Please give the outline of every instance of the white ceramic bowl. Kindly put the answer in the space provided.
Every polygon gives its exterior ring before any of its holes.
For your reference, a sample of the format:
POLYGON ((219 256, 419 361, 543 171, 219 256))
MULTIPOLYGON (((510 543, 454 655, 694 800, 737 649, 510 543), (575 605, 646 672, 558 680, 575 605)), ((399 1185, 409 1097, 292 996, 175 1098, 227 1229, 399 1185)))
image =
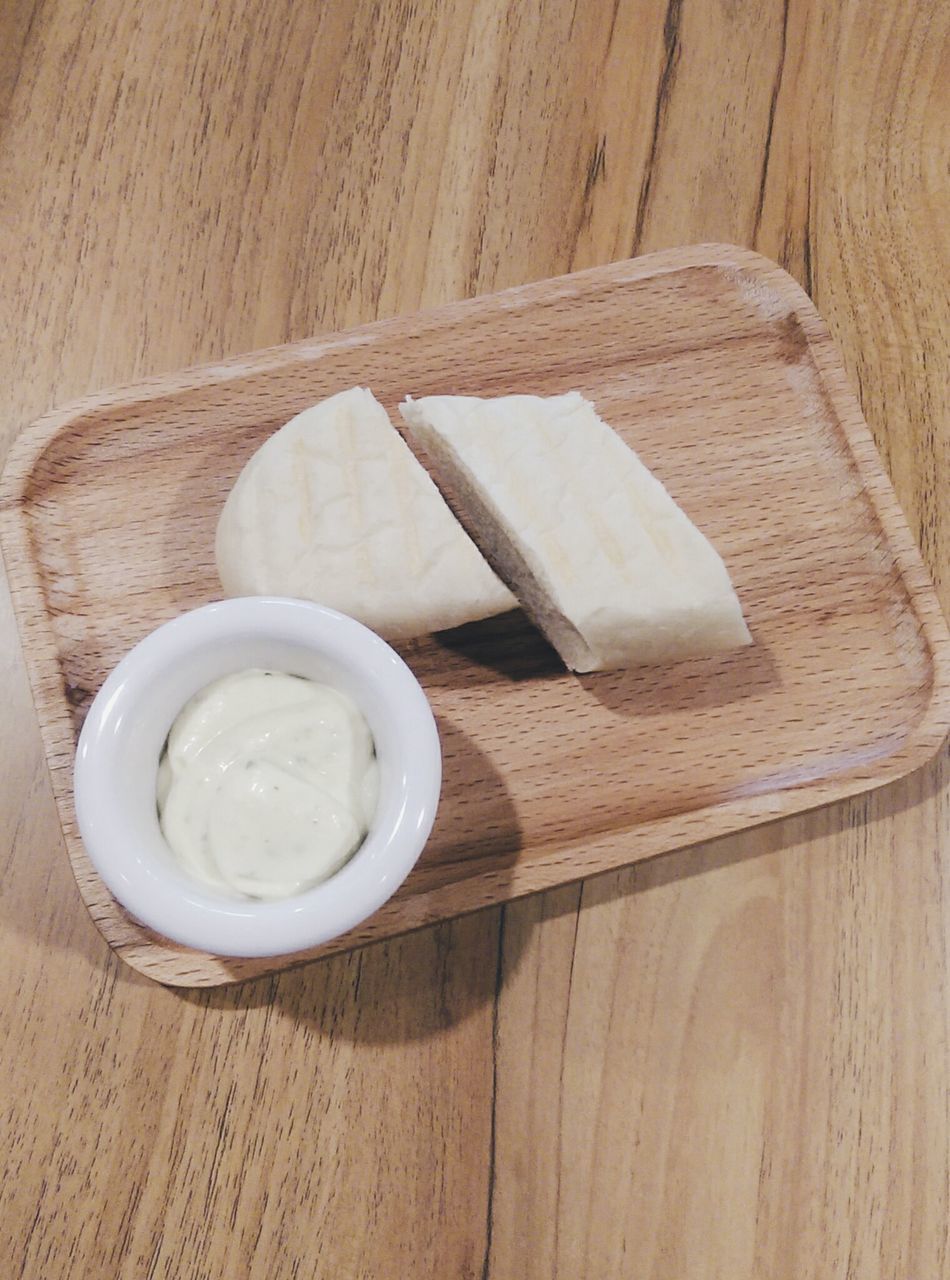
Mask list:
POLYGON ((260 597, 225 601, 200 608, 165 624, 138 644, 111 673, 92 704, 80 737, 74 773, 75 806, 80 833, 92 863, 114 896, 143 924, 174 941, 215 954, 247 957, 285 954, 317 946, 353 928, 379 908, 401 884, 421 853, 433 824, 441 783, 441 755, 437 728, 426 696, 406 664, 383 640, 355 620, 315 604, 288 599, 260 597), (271 668, 330 683, 352 697, 366 718, 375 741, 380 775, 379 799, 374 821, 362 845, 345 866, 326 881, 290 899, 262 902, 225 897, 200 884, 179 867, 160 831, 155 797, 159 756, 172 723, 187 700, 218 677, 250 667, 271 668))

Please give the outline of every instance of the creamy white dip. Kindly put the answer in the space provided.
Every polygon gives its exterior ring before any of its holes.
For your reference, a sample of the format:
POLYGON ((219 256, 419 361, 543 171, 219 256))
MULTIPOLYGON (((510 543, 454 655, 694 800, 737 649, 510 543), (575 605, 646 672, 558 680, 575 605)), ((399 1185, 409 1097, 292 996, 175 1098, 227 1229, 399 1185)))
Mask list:
POLYGON ((192 876, 213 887, 252 898, 271 899, 293 896, 329 877, 347 861, 363 841, 375 812, 378 782, 373 740, 365 719, 349 697, 327 685, 287 674, 251 669, 217 680, 193 697, 175 720, 159 764, 157 798, 161 830, 176 859, 192 876))

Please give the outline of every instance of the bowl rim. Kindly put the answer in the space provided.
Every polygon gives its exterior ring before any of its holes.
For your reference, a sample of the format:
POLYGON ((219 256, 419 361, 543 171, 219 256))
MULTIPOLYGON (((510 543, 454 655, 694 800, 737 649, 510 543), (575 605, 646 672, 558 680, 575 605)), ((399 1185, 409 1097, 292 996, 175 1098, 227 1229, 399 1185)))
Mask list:
POLYGON ((142 924, 176 943, 212 954, 236 957, 284 955, 315 948, 353 929, 382 906, 403 882, 423 850, 433 825, 441 787, 441 748, 435 718, 424 691, 408 665, 382 638, 348 615, 312 602, 272 596, 235 598, 203 605, 165 622, 138 642, 111 671, 94 698, 80 733, 73 770, 75 811, 79 833, 93 866, 114 898, 142 924), (235 637, 296 645, 348 671, 370 691, 407 749, 399 751, 398 802, 386 821, 373 825, 355 855, 330 878, 291 898, 267 901, 230 899, 136 847, 130 854, 129 843, 142 846, 142 827, 126 821, 116 800, 120 772, 117 760, 147 686, 186 656, 235 637))

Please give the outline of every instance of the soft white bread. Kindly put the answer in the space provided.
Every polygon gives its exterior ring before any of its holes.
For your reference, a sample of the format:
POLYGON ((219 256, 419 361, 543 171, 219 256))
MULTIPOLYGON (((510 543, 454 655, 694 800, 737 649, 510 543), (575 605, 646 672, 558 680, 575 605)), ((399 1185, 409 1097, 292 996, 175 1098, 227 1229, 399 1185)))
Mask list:
POLYGON ((400 408, 408 436, 474 539, 570 668, 580 672, 711 655, 752 642, 722 558, 636 456, 578 392, 550 398, 518 395, 491 399, 443 396, 408 399, 400 408))
POLYGON ((317 601, 351 615, 389 639, 406 638, 459 625, 515 608, 517 602, 494 574, 370 391, 353 387, 301 413, 268 439, 246 464, 226 501, 217 526, 216 563, 226 595, 281 595, 317 601))

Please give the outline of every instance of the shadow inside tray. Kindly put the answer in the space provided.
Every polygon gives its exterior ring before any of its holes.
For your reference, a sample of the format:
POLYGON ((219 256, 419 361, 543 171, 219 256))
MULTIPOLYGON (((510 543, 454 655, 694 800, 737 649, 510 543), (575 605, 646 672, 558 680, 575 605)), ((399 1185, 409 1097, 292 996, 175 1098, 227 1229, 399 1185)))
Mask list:
POLYGON ((522 849, 523 837, 517 814, 504 777, 489 757, 461 727, 442 715, 436 715, 443 760, 443 784, 436 821, 431 837, 413 873, 420 889, 428 890, 462 878, 478 863, 479 870, 490 869, 500 894, 504 896, 511 869, 522 849))
POLYGON ((577 677, 582 687, 606 708, 624 716, 647 716, 679 711, 696 711, 722 707, 740 700, 764 694, 780 685, 780 675, 769 650, 761 641, 750 646, 716 657, 683 661, 661 666, 651 666, 585 674, 577 677))
POLYGON ((513 611, 435 634, 431 639, 432 666, 423 673, 426 684, 436 686, 455 683, 457 666, 464 663, 470 674, 472 665, 486 676, 498 675, 515 682, 543 679, 565 674, 564 665, 557 653, 521 610, 513 611))

